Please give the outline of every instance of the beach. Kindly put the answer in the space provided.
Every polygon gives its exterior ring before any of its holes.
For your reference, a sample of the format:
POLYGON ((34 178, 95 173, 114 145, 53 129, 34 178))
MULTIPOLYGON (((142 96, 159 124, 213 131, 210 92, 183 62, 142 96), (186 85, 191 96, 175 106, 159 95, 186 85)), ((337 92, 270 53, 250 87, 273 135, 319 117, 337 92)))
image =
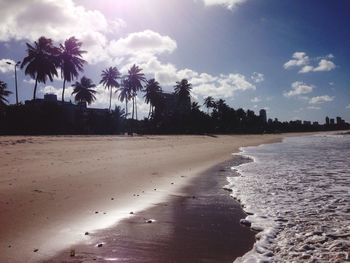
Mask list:
MULTIPOLYGON (((54 258, 58 255, 69 256, 72 250, 78 256, 73 258, 79 260, 79 248, 91 248, 92 253, 108 255, 107 246, 102 242, 110 240, 110 232, 105 229, 126 229, 132 234, 134 224, 138 228, 153 226, 155 234, 164 231, 162 238, 148 238, 146 244, 162 240, 159 244, 175 244, 175 238, 186 236, 187 231, 170 231, 169 226, 175 227, 194 217, 189 215, 175 217, 167 212, 162 216, 160 206, 182 207, 178 204, 185 201, 192 202, 192 207, 201 200, 200 196, 205 196, 203 190, 213 182, 207 176, 231 166, 227 161, 233 160, 232 153, 238 152, 240 147, 264 144, 280 141, 286 135, 236 135, 234 136, 146 136, 134 137, 100 136, 0 137, 0 165, 1 169, 0 190, 0 257, 1 262, 39 262, 54 258), (196 192, 193 188, 199 178, 208 178, 200 181, 203 186, 196 192), (164 220, 172 218, 167 228, 164 220), (198 193, 198 197, 188 195, 193 192, 198 193), (157 226, 158 221, 163 223, 157 226)), ((253 234, 241 227, 238 243, 242 239, 241 247, 231 248, 238 251, 236 256, 241 256, 250 249, 254 241, 253 234)), ((125 244, 132 244, 133 238, 123 232, 125 255, 138 254, 125 244)), ((246 216, 232 198, 234 219, 236 223, 246 216)), ((169 246, 163 256, 178 255, 176 248, 169 246)), ((220 251, 215 249, 204 257, 210 258, 220 251)), ((199 246, 188 241, 187 246, 202 250, 199 246)), ((200 224, 194 224, 192 228, 200 227, 200 224)), ((225 214, 219 218, 226 218, 225 214)))

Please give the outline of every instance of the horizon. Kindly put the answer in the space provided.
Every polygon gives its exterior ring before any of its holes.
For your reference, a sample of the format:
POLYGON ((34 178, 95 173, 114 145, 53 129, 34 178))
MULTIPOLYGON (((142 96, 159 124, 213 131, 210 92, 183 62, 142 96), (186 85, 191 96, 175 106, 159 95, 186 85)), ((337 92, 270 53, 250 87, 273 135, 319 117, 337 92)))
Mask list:
MULTIPOLYGON (((330 1, 284 1, 283 3, 271 0, 264 1, 248 0, 195 0, 187 1, 133 0, 128 2, 107 0, 97 4, 93 1, 69 0, 54 2, 47 0, 38 0, 34 4, 23 0, 14 2, 4 0, 0 5, 2 11, 0 31, 0 79, 6 82, 13 94, 8 98, 11 104, 15 102, 14 81, 14 67, 5 62, 22 60, 26 52, 25 42, 32 43, 42 36, 52 38, 57 45, 73 35, 83 42, 82 49, 87 51, 83 58, 88 61, 79 77, 86 76, 92 79, 97 86, 97 100, 91 107, 108 108, 109 100, 108 91, 99 83, 102 70, 114 65, 124 74, 132 64, 137 64, 143 69, 148 79, 155 78, 166 92, 172 92, 176 81, 186 78, 193 84, 192 98, 201 105, 206 96, 225 99, 229 106, 235 108, 251 109, 258 113, 260 109, 266 109, 269 118, 287 121, 299 119, 324 123, 326 116, 335 119, 338 115, 350 123, 350 107, 349 80, 349 50, 346 46, 350 36, 350 30, 344 26, 350 22, 347 12, 350 2, 338 0, 335 4, 330 1)), ((22 70, 18 70, 19 101, 31 100, 34 83, 22 70)), ((38 86, 38 98, 47 93, 53 93, 60 97, 63 80, 57 79, 38 86)), ((149 107, 139 94, 138 105, 140 117, 147 116, 149 107)), ((73 82, 67 84, 65 100, 70 100, 73 82)), ((114 95, 113 105, 125 106, 114 95)))

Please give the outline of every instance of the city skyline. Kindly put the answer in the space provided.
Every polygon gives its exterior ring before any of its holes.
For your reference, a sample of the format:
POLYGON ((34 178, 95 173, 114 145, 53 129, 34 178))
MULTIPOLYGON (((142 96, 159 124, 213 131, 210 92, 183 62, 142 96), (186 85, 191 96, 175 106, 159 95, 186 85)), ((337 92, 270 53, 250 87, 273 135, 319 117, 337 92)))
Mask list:
MULTIPOLYGON (((26 51, 25 43, 34 41, 42 35, 53 39, 57 44, 74 35, 83 42, 83 49, 89 51, 84 58, 90 63, 85 66, 84 74, 98 84, 102 69, 108 66, 117 66, 123 74, 130 65, 135 63, 142 67, 148 78, 156 77, 166 92, 171 92, 176 81, 186 77, 193 85, 193 99, 202 104, 204 97, 224 98, 231 107, 249 109, 258 113, 261 108, 267 109, 268 118, 277 118, 282 121, 296 119, 325 122, 325 117, 335 118, 339 116, 350 122, 350 98, 347 73, 349 69, 349 51, 346 44, 350 36, 350 30, 344 26, 350 21, 346 13, 349 4, 345 1, 324 1, 320 3, 316 1, 284 1, 228 0, 212 1, 206 0, 188 1, 132 0, 127 2, 106 0, 97 4, 92 1, 77 1, 67 0, 56 2, 45 0, 39 0, 31 4, 26 1, 1 1, 0 6, 2 10, 0 32, 0 79, 6 82, 13 93, 9 98, 10 103, 15 103, 14 63, 23 59, 26 51)), ((31 99, 34 82, 19 69, 18 74, 19 97, 20 101, 31 99)), ((59 96, 61 92, 62 80, 57 79, 39 86, 39 96, 43 97, 44 93, 55 93, 59 96)), ((97 102, 92 107, 108 107, 108 92, 99 84, 97 102)), ((141 116, 146 116, 149 108, 139 96, 138 101, 141 116)), ((67 88, 67 100, 72 90, 68 83, 67 88)), ((115 95, 113 103, 122 106, 115 95)))

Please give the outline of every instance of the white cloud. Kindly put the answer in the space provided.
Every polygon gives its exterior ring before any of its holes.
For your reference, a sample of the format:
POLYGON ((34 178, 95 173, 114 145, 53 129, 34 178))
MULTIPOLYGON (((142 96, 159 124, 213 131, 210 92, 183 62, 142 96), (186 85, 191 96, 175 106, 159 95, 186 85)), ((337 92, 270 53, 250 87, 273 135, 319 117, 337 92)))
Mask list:
POLYGON ((89 51, 86 55, 86 59, 91 63, 96 63, 108 59, 104 51, 108 42, 107 37, 107 33, 115 32, 120 28, 125 27, 125 22, 118 18, 112 21, 108 21, 106 17, 98 10, 86 10, 83 6, 75 4, 72 0, 63 0, 59 1, 45 0, 37 0, 33 1, 21 0, 14 1, 8 0, 0 1, 0 41, 21 40, 30 41, 34 41, 43 35, 57 41, 63 41, 71 36, 75 36, 79 39, 83 41, 83 48, 89 51))
POLYGON ((119 56, 132 55, 134 56, 139 54, 143 55, 145 54, 149 54, 153 55, 165 53, 172 53, 177 47, 176 41, 175 41, 168 36, 163 36, 156 32, 149 30, 129 34, 126 38, 122 38, 118 40, 113 40, 109 43, 108 48, 108 53, 112 56, 119 56))
POLYGON ((226 98, 234 96, 237 91, 255 90, 257 88, 253 84, 248 81, 244 75, 240 74, 229 74, 227 75, 221 74, 215 82, 204 82, 201 84, 193 87, 193 93, 198 96, 204 97, 211 96, 215 98, 226 98))
POLYGON ((284 93, 285 98, 286 97, 289 97, 298 96, 310 93, 313 91, 314 87, 311 85, 306 84, 303 82, 297 81, 293 83, 292 83, 291 87, 293 88, 289 91, 284 93))
POLYGON ((35 80, 33 79, 23 79, 23 82, 29 84, 35 84, 35 80))
POLYGON ((324 103, 333 101, 335 98, 334 96, 332 97, 328 95, 322 95, 324 96, 319 96, 313 97, 309 100, 309 104, 322 104, 324 103))
POLYGON ((259 83, 264 81, 264 74, 256 72, 254 72, 251 77, 251 78, 255 83, 259 83))
POLYGON ((296 52, 292 55, 292 59, 287 62, 284 64, 284 68, 287 69, 294 67, 298 67, 306 65, 309 63, 309 58, 306 54, 305 52, 296 52))
POLYGON ((129 60, 122 69, 124 72, 131 64, 136 63, 143 69, 144 73, 154 78, 163 86, 174 86, 176 81, 178 81, 184 78, 188 79, 193 86, 192 96, 195 98, 207 96, 220 97, 228 98, 234 96, 234 93, 238 91, 255 90, 256 88, 243 74, 231 74, 215 76, 204 72, 200 73, 188 68, 182 69, 177 69, 176 66, 170 63, 163 63, 154 55, 151 54, 147 55, 140 55, 132 57, 129 60))
POLYGON ((305 52, 295 52, 292 57, 292 59, 285 63, 284 66, 285 69, 289 69, 294 67, 298 67, 300 68, 299 73, 319 72, 330 71, 336 68, 336 65, 329 59, 333 59, 335 57, 331 54, 327 55, 328 56, 315 58, 312 60, 319 60, 318 65, 316 66, 310 65, 310 59, 305 52))
POLYGON ((322 59, 319 63, 318 67, 314 68, 314 70, 312 71, 319 72, 326 71, 330 71, 336 68, 336 65, 331 61, 324 59, 322 59))
POLYGON ((112 33, 119 33, 122 28, 126 28, 127 26, 126 22, 123 19, 117 18, 109 22, 109 32, 112 33))
POLYGON ((257 97, 253 97, 255 98, 251 99, 251 102, 256 103, 261 102, 261 99, 257 97))
POLYGON ((307 109, 315 110, 319 110, 322 108, 318 106, 308 106, 307 109))
POLYGON ((350 109, 350 103, 347 107, 346 105, 346 109, 350 109))
POLYGON ((87 10, 82 6, 77 5, 71 0, 51 1, 53 0, 38 0, 34 1, 20 0, 14 1, 6 0, 0 2, 0 10, 2 10, 0 14, 1 19, 0 34, 0 39, 4 41, 11 39, 24 39, 35 40, 42 35, 59 40, 63 40, 72 35, 79 36, 83 34, 94 34, 108 31, 109 27, 109 23, 102 13, 96 10, 87 10))
MULTIPOLYGON (((168 63, 162 63, 157 57, 153 55, 147 56, 141 56, 133 57, 129 58, 127 62, 120 71, 125 72, 131 65, 135 63, 142 68, 144 73, 150 75, 156 79, 161 85, 166 86, 172 85, 181 78, 178 74, 178 71, 174 64, 168 63)), ((189 78, 187 76, 182 78, 189 78)))
POLYGON ((210 6, 219 5, 226 7, 231 10, 241 4, 247 1, 248 0, 202 0, 206 6, 210 6))
MULTIPOLYGON (((48 94, 53 94, 57 95, 58 100, 61 100, 62 92, 62 88, 57 88, 53 86, 49 85, 47 86, 46 86, 39 88, 39 93, 43 95, 48 94)), ((73 87, 71 86, 69 86, 65 88, 65 101, 69 101, 70 99, 73 103, 75 97, 70 94, 73 92, 73 87)))
MULTIPOLYGON (((110 90, 105 88, 102 84, 98 84, 95 88, 95 89, 97 93, 95 95, 96 99, 91 105, 91 107, 102 108, 107 108, 109 107, 110 91, 110 90)), ((118 99, 118 94, 115 93, 116 89, 113 89, 112 98, 112 109, 114 109, 115 105, 122 106, 122 104, 118 99)))
POLYGON ((305 65, 307 66, 303 66, 299 71, 299 73, 308 73, 313 71, 314 69, 314 67, 309 65, 305 65))
MULTIPOLYGON (((209 74, 205 73, 198 74, 198 73, 193 71, 190 73, 187 73, 187 75, 193 75, 189 78, 191 78, 191 83, 194 85, 198 85, 206 83, 213 83, 219 79, 218 77, 215 77, 209 74)), ((179 71, 178 74, 180 76, 182 75, 182 71, 179 71)), ((187 69, 188 72, 190 72, 191 71, 187 69)))
POLYGON ((16 62, 10 59, 1 59, 0 62, 0 73, 6 73, 13 72, 14 70, 14 66, 16 62), (10 65, 6 62, 10 62, 11 63, 10 65))

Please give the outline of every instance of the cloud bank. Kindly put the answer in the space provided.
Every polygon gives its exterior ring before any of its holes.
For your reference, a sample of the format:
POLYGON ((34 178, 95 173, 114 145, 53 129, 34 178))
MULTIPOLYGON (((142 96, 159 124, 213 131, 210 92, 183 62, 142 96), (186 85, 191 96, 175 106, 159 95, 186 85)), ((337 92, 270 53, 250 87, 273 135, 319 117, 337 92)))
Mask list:
POLYGON ((305 52, 295 52, 292 56, 292 58, 283 65, 284 69, 299 68, 299 73, 319 72, 323 72, 330 71, 336 68, 336 65, 330 60, 334 58, 335 57, 331 54, 327 55, 326 57, 322 57, 313 59, 310 59, 305 52), (318 65, 310 65, 310 64, 312 60, 314 60, 318 61, 318 65))

